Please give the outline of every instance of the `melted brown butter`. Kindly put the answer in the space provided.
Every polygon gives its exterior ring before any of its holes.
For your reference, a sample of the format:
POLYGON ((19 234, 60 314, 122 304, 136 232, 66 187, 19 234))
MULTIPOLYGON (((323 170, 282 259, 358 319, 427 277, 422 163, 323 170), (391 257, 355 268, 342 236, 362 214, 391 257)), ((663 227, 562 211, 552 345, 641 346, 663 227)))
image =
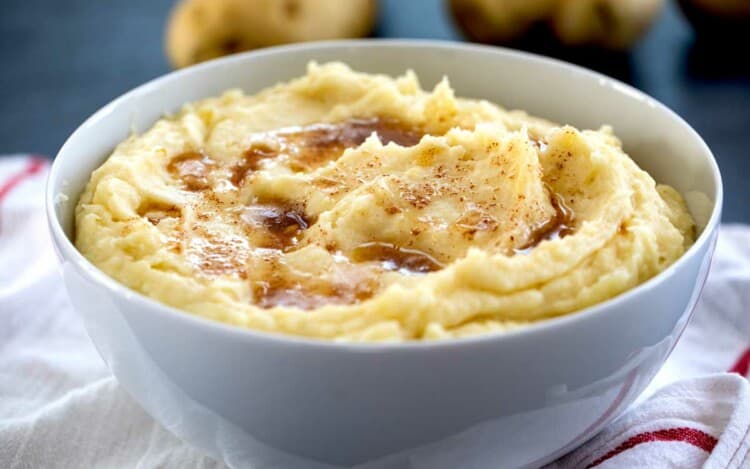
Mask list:
POLYGON ((239 186, 249 172, 259 170, 263 160, 278 157, 279 151, 266 143, 256 143, 243 153, 242 158, 239 163, 232 168, 230 179, 235 186, 239 186))
POLYGON ((150 201, 141 205, 138 209, 138 215, 150 221, 148 222, 154 225, 158 225, 163 219, 170 218, 174 218, 178 219, 182 216, 181 211, 178 207, 157 202, 150 201))
POLYGON ((390 271, 396 271, 407 274, 422 274, 439 270, 444 267, 441 263, 428 254, 418 250, 399 247, 390 243, 378 242, 370 242, 361 245, 352 250, 349 254, 351 261, 356 263, 369 262, 374 261, 379 263, 383 269, 390 271))
POLYGON ((295 171, 309 171, 339 158, 346 149, 360 146, 374 131, 384 144, 394 142, 402 146, 412 146, 418 143, 424 132, 415 127, 394 119, 376 117, 372 118, 355 118, 332 124, 316 124, 294 129, 281 130, 263 135, 264 141, 255 143, 243 153, 241 161, 232 168, 231 182, 238 187, 248 174, 261 168, 264 161, 284 155, 290 168, 295 171))
POLYGON ((278 202, 251 205, 245 208, 240 217, 248 226, 252 230, 261 231, 264 241, 259 247, 285 250, 296 245, 302 232, 310 227, 312 222, 302 210, 288 203, 278 202))
POLYGON ((256 288, 254 295, 257 306, 266 309, 280 306, 285 307, 293 307, 305 310, 312 310, 326 305, 347 304, 356 304, 373 296, 375 289, 371 284, 367 283, 349 285, 335 284, 321 284, 260 282, 256 288))
MULTIPOLYGON (((251 173, 271 164, 285 165, 295 171, 308 171, 339 158, 347 148, 359 146, 374 132, 384 144, 394 142, 405 147, 417 144, 425 133, 421 130, 392 119, 375 117, 351 119, 331 124, 326 123, 253 135, 253 143, 243 154, 239 162, 223 163, 197 151, 179 154, 169 161, 166 168, 193 195, 197 224, 180 228, 180 237, 177 241, 196 270, 209 277, 233 275, 249 282, 255 304, 260 308, 291 307, 309 310, 332 304, 354 304, 369 299, 382 288, 380 276, 386 271, 409 275, 426 274, 444 269, 442 262, 424 251, 379 241, 365 243, 343 254, 332 245, 329 251, 334 254, 333 266, 316 275, 296 271, 284 263, 285 254, 304 246, 303 233, 316 223, 305 211, 304 204, 286 200, 261 200, 246 206, 242 201, 219 197, 210 185, 220 174, 238 188, 251 173), (207 231, 205 227, 213 216, 212 210, 219 210, 222 219, 238 229, 231 233, 207 231), (265 255, 263 250, 267 251, 271 263, 268 271, 250 269, 248 263, 258 255, 265 255)), ((550 191, 554 216, 539 225, 530 227, 527 242, 513 253, 527 253, 542 241, 564 237, 573 232, 573 213, 559 196, 550 191)), ((472 236, 478 231, 495 231, 498 227, 498 221, 478 210, 466 212, 457 222, 457 226, 472 236)), ((419 210, 429 204, 437 189, 431 184, 399 188, 401 199, 419 210)), ((138 213, 156 226, 165 218, 181 218, 181 208, 148 204, 138 213)), ((315 182, 324 187, 337 184, 335 180, 320 179, 315 182)), ((398 213, 400 209, 394 206, 386 209, 387 213, 398 213)), ((419 235, 420 229, 414 228, 412 235, 419 235)), ((535 141, 543 149, 544 141, 535 141)))
POLYGON ((555 211, 555 215, 542 223, 532 228, 529 237, 528 242, 521 247, 514 250, 515 254, 527 254, 535 247, 542 242, 551 240, 560 239, 574 232, 574 228, 573 224, 574 218, 574 213, 565 203, 561 196, 551 191, 550 201, 555 211))
POLYGON ((209 185, 208 175, 211 169, 215 165, 214 161, 203 153, 191 151, 183 153, 173 157, 167 165, 167 170, 184 184, 185 188, 191 191, 198 191, 207 189, 209 185))
POLYGON ((377 118, 351 119, 335 124, 320 124, 307 127, 298 132, 288 135, 293 139, 300 139, 304 141, 306 146, 312 149, 334 149, 354 147, 362 144, 374 131, 384 145, 393 142, 403 146, 411 146, 416 145, 425 133, 394 119, 377 118))
POLYGON ((321 276, 314 276, 299 277, 288 270, 281 259, 277 257, 274 261, 276 265, 270 278, 254 283, 253 291, 255 303, 260 307, 267 309, 279 306, 292 307, 309 310, 332 304, 354 304, 365 300, 373 296, 378 287, 378 282, 368 272, 346 263, 337 263, 332 266, 330 271, 321 276))

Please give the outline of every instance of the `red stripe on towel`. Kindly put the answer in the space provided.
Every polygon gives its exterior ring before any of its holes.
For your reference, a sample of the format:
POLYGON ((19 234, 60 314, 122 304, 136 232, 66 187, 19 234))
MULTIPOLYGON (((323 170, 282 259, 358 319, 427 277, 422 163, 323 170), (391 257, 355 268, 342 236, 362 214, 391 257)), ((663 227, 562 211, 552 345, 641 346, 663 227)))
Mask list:
POLYGON ((702 431, 696 429, 685 427, 681 427, 641 433, 631 437, 608 453, 586 466, 587 469, 595 467, 608 460, 627 450, 644 443, 661 441, 666 442, 682 442, 690 444, 703 450, 710 453, 714 448, 718 441, 716 438, 702 431))
MULTIPOLYGON (((15 187, 28 178, 40 172, 46 166, 46 161, 40 157, 32 156, 29 160, 24 168, 18 172, 14 174, 8 179, 0 185, 0 204, 2 204, 3 200, 15 187)), ((1 223, 0 225, 0 231, 1 229, 1 223)))
POLYGON ((743 376, 747 376, 750 369, 750 347, 748 347, 729 371, 730 372, 737 373, 743 376))
POLYGON ((43 169, 46 163, 43 159, 36 157, 32 157, 24 168, 20 171, 12 176, 0 186, 0 202, 10 193, 12 189, 29 177, 37 173, 43 169))

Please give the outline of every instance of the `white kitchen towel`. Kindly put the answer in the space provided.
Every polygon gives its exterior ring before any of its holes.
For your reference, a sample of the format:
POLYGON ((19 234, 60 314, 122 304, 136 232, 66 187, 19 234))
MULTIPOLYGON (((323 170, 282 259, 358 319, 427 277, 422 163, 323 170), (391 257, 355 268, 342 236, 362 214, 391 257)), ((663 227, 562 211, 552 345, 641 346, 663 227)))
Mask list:
MULTIPOLYGON (((43 203, 43 192, 48 162, 36 156, 0 157, 0 357, 0 468, 80 468, 157 467, 200 468, 225 467, 173 436, 149 417, 119 386, 104 365, 86 335, 82 323, 68 302, 47 232, 43 203)), ((750 359, 750 226, 728 225, 722 227, 712 270, 695 315, 675 350, 646 393, 647 397, 583 446, 549 466, 557 468, 670 467, 750 468, 750 387, 746 381, 750 359)))

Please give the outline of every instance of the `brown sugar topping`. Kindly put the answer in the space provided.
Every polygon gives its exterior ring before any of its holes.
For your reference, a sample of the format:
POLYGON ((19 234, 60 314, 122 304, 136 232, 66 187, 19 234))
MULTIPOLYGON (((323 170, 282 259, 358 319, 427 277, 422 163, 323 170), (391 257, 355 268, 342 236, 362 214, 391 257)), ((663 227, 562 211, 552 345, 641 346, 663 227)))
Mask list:
POLYGON ((200 152, 190 151, 178 155, 172 158, 167 165, 167 170, 173 175, 181 180, 186 188, 191 191, 198 191, 207 189, 209 186, 208 176, 209 170, 216 164, 209 157, 200 152))
POLYGON ((441 263, 428 254, 418 250, 399 247, 390 243, 380 242, 370 242, 361 245, 352 250, 349 254, 349 258, 356 263, 372 261, 379 262, 385 270, 396 271, 403 273, 420 274, 437 271, 444 267, 441 263))

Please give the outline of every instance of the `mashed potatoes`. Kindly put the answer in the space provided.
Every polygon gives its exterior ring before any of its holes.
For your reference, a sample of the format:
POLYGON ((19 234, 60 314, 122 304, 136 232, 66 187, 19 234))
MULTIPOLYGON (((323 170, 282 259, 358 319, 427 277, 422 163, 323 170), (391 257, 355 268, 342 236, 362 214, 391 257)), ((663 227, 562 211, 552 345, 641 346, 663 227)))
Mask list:
POLYGON ((308 75, 249 96, 236 91, 185 106, 178 115, 158 121, 148 132, 125 140, 92 176, 76 209, 76 247, 98 267, 127 286, 164 303, 207 318, 254 329, 325 339, 359 341, 400 341, 456 337, 501 330, 575 311, 612 297, 647 280, 674 262, 693 241, 693 222, 678 192, 657 184, 626 155, 609 127, 583 131, 502 109, 490 102, 456 98, 446 80, 425 93, 412 72, 398 78, 357 73, 339 63, 309 66, 308 75))

